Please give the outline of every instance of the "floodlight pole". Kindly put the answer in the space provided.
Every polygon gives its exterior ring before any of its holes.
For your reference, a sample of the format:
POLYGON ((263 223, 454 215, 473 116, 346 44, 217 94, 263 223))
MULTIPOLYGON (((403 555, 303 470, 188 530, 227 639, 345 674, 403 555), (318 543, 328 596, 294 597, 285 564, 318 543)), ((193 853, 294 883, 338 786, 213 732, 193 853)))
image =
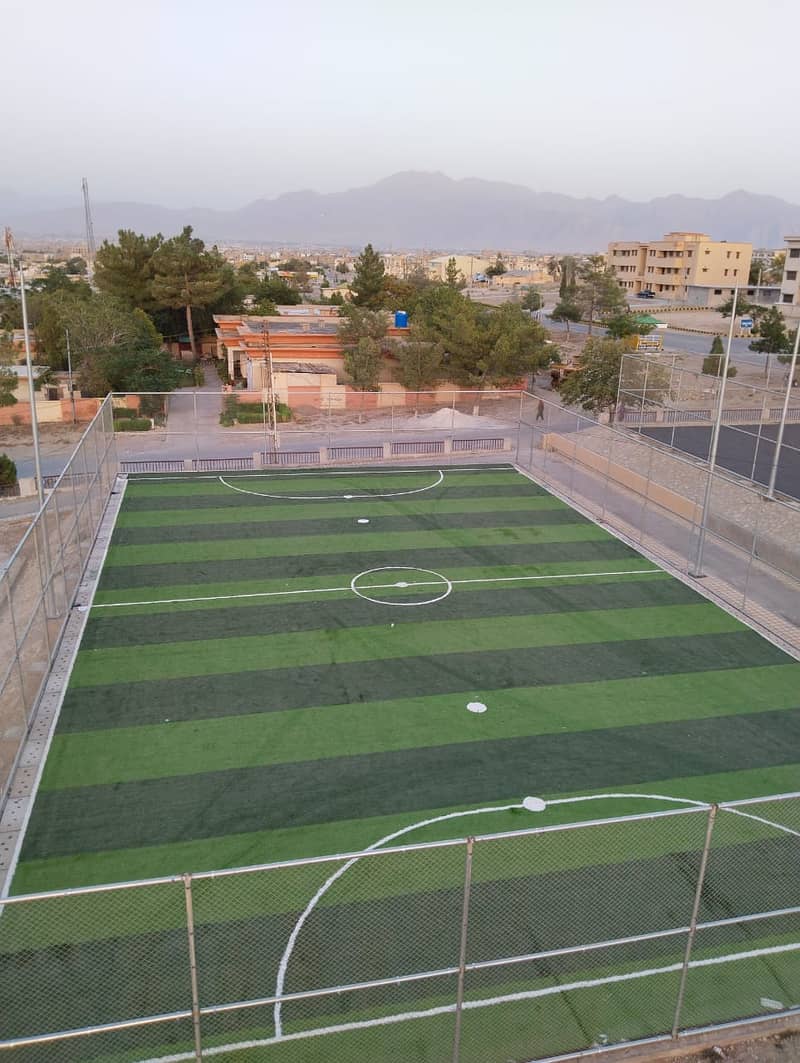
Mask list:
POLYGON ((774 492, 780 454, 790 398, 798 356, 798 349, 800 345, 800 321, 796 330, 793 351, 789 372, 773 459, 766 498, 772 500, 774 496, 774 492))
POLYGON ((32 432, 33 440, 35 475, 38 499, 40 508, 44 506, 44 494, 38 426, 35 399, 35 393, 30 344, 30 340, 23 264, 20 257, 19 266, 19 278, 23 324, 24 346, 25 350, 32 432))
POLYGON ((727 381, 738 297, 738 285, 734 290, 731 311, 731 318, 722 372, 715 419, 712 434, 706 482, 698 543, 693 570, 689 574, 696 578, 704 578, 703 558, 715 467, 724 403, 725 390, 727 381))

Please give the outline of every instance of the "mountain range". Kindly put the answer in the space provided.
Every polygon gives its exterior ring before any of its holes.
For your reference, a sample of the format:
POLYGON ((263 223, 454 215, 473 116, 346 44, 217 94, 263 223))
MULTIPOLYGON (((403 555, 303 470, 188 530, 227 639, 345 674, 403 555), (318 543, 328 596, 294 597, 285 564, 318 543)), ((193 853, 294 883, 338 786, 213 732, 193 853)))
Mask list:
MULTIPOLYGON (((326 194, 305 190, 257 200, 235 211, 195 207, 177 209, 136 202, 99 202, 93 205, 93 227, 98 242, 124 228, 146 233, 173 234, 189 223, 206 242, 270 243, 279 245, 360 247, 369 241, 379 248, 477 249, 488 248, 540 251, 592 251, 604 248, 610 240, 653 240, 672 230, 702 231, 714 239, 747 241, 758 247, 781 247, 786 235, 800 232, 800 206, 775 197, 735 191, 716 199, 693 198, 675 194, 638 203, 615 196, 600 199, 536 192, 522 185, 470 178, 456 181, 443 174, 411 171, 399 173, 367 186, 326 194)), ((33 207, 30 200, 0 191, 0 223, 11 225, 19 237, 54 237, 84 239, 83 207, 77 195, 75 205, 33 207)))

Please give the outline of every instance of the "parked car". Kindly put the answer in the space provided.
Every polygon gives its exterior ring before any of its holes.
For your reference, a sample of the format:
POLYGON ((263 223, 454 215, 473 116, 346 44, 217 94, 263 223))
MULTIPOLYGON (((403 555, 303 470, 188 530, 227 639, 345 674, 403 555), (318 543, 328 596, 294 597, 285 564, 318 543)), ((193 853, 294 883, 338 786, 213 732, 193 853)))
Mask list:
POLYGON ((637 293, 636 294, 638 298, 652 299, 656 297, 655 293, 651 290, 643 290, 637 293))

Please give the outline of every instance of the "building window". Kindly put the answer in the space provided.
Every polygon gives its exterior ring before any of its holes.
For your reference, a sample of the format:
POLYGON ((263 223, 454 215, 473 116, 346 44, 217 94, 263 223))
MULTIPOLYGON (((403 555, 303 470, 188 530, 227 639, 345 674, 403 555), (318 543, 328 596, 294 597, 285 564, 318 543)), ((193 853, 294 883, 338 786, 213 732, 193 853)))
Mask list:
POLYGON ((797 279, 797 270, 788 270, 786 273, 786 279, 792 281, 797 279))
POLYGON ((793 296, 790 294, 784 293, 782 299, 783 303, 787 304, 791 304, 793 300, 793 296))
POLYGON ((733 275, 734 277, 738 275, 738 269, 734 269, 733 271, 733 275))
POLYGON ((740 257, 740 253, 738 250, 736 253, 736 259, 738 260, 740 257))
POLYGON ((715 295, 721 295, 722 293, 722 289, 715 289, 714 292, 715 295))
POLYGON ((691 250, 687 250, 686 252, 686 256, 688 257, 692 257, 693 253, 693 251, 691 250))
POLYGON ((731 251, 729 249, 726 253, 726 258, 729 259, 730 259, 731 255, 731 251))
POLYGON ((789 251, 789 255, 788 257, 793 259, 796 258, 800 258, 800 248, 791 248, 789 251))
POLYGON ((706 254, 704 255, 709 255, 710 253, 710 249, 705 249, 704 253, 706 254))

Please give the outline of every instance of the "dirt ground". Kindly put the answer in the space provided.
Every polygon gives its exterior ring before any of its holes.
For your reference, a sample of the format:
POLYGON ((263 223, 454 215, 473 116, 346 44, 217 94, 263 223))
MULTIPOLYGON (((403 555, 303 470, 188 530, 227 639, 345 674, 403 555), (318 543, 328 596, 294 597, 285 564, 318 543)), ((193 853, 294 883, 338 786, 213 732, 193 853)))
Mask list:
POLYGON ((22 537, 31 522, 31 517, 26 516, 22 517, 12 517, 0 519, 0 568, 6 562, 22 537))
POLYGON ((678 1056, 668 1055, 655 1057, 652 1063, 693 1063, 798 1063, 800 1059, 800 1032, 790 1032, 728 1045, 709 1048, 678 1056))
MULTIPOLYGON (((43 442, 56 445, 62 444, 77 443, 86 428, 86 425, 56 424, 43 423, 39 425, 40 437, 43 442)), ((0 448, 6 446, 23 446, 31 442, 31 426, 0 426, 0 448)))

